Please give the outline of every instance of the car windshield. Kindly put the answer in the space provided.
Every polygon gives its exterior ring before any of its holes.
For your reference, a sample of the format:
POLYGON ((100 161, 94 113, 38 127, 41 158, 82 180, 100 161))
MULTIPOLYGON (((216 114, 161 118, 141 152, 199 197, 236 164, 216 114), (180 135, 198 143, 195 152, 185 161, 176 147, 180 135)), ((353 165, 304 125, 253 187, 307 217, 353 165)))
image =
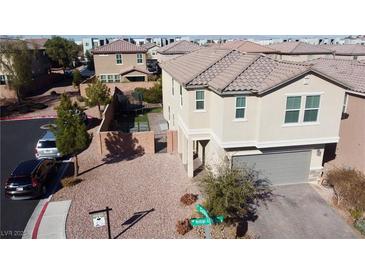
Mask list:
POLYGON ((37 147, 40 148, 56 148, 56 142, 54 141, 49 140, 45 141, 41 141, 39 142, 37 147))

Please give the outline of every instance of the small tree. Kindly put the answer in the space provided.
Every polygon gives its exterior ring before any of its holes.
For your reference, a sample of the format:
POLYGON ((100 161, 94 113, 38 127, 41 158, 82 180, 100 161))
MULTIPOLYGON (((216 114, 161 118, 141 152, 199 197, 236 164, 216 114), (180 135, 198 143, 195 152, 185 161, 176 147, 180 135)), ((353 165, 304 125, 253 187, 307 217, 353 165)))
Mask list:
POLYGON ((87 59, 87 68, 90 70, 94 70, 94 60, 93 56, 90 52, 90 51, 87 50, 85 54, 85 58, 87 59))
POLYGON ((200 185, 203 191, 205 200, 205 205, 208 211, 213 215, 223 215, 229 220, 241 220, 253 210, 252 205, 256 204, 261 199, 268 198, 271 194, 271 190, 269 184, 262 180, 258 180, 258 173, 252 170, 243 168, 239 169, 230 168, 228 164, 223 163, 217 166, 217 170, 215 172, 210 168, 207 169, 207 173, 201 180, 200 185))
POLYGON ((86 149, 89 144, 91 140, 91 137, 87 131, 86 127, 81 118, 80 113, 82 110, 75 101, 73 105, 70 99, 66 94, 62 94, 61 99, 60 105, 56 108, 57 112, 56 127, 53 131, 56 137, 56 145, 59 151, 64 155, 69 155, 74 157, 74 177, 78 176, 78 159, 77 155, 85 149, 86 149))
POLYGON ((58 65, 62 67, 62 68, 64 72, 67 66, 72 66, 73 61, 76 60, 79 53, 80 48, 79 47, 74 41, 63 38, 58 36, 54 36, 45 43, 46 52, 50 59, 58 63, 58 65))
POLYGON ((78 88, 78 91, 80 91, 80 84, 82 81, 82 77, 80 71, 78 69, 74 69, 72 74, 73 78, 73 86, 78 88))
POLYGON ((102 119, 102 113, 100 107, 101 105, 105 105, 109 103, 110 101, 110 89, 103 83, 98 79, 96 79, 93 83, 88 85, 86 89, 86 94, 87 98, 85 98, 86 105, 90 107, 97 106, 98 106, 99 114, 100 119, 102 119))
POLYGON ((29 86, 32 80, 32 62, 34 58, 34 54, 29 50, 26 42, 19 40, 6 40, 0 43, 0 69, 4 71, 7 76, 8 80, 8 85, 16 91, 17 97, 20 103, 24 95, 23 90, 29 86))

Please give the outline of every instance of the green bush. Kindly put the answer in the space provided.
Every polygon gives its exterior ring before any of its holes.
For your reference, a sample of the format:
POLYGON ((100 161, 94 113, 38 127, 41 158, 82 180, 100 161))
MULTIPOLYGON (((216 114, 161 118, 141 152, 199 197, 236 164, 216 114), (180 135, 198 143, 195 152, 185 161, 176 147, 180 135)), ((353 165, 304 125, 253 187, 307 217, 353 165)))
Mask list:
POLYGON ((355 212, 361 212, 365 211, 365 175, 358 170, 346 168, 335 168, 326 173, 326 178, 327 184, 333 187, 337 200, 338 204, 343 206, 351 212, 352 211, 357 215, 359 214, 355 212))
POLYGON ((226 164, 220 164, 215 172, 210 168, 207 169, 207 173, 201 179, 200 184, 205 200, 204 204, 208 211, 213 215, 224 215, 227 220, 234 220, 241 219, 253 212, 253 205, 257 205, 260 200, 264 200, 271 196, 271 188, 268 182, 258 179, 258 174, 256 171, 248 169, 237 169, 231 168, 226 164))
POLYGON ((162 103, 162 88, 161 83, 159 80, 154 86, 148 89, 144 88, 136 88, 133 93, 132 96, 137 100, 142 100, 148 103, 162 103), (141 95, 142 93, 142 97, 141 95))
POLYGON ((365 219, 362 218, 362 219, 357 220, 354 224, 355 228, 360 231, 364 236, 365 234, 365 219))

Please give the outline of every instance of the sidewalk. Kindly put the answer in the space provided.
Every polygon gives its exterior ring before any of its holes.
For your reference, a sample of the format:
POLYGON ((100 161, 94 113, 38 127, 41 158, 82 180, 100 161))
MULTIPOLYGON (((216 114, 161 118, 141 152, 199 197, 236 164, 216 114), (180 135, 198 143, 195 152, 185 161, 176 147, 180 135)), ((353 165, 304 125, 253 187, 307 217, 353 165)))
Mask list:
MULTIPOLYGON (((71 199, 66 201, 62 201, 54 202, 49 203, 45 211, 42 219, 39 226, 38 231, 33 231, 33 238, 46 239, 66 239, 66 232, 65 234, 66 226, 66 221, 69 209, 71 204, 71 199)), ((35 230, 38 229, 35 226, 35 230)))

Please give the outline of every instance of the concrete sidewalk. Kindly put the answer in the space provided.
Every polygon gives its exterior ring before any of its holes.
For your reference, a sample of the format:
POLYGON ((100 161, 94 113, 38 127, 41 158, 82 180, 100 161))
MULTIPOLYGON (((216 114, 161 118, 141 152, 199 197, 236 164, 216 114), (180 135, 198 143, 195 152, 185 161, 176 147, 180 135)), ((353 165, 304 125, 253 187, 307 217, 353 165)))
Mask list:
POLYGON ((66 226, 66 221, 69 209, 71 204, 71 199, 66 201, 50 202, 47 207, 40 222, 39 227, 34 228, 39 230, 35 233, 35 238, 44 239, 66 239, 66 232, 65 234, 66 226))

